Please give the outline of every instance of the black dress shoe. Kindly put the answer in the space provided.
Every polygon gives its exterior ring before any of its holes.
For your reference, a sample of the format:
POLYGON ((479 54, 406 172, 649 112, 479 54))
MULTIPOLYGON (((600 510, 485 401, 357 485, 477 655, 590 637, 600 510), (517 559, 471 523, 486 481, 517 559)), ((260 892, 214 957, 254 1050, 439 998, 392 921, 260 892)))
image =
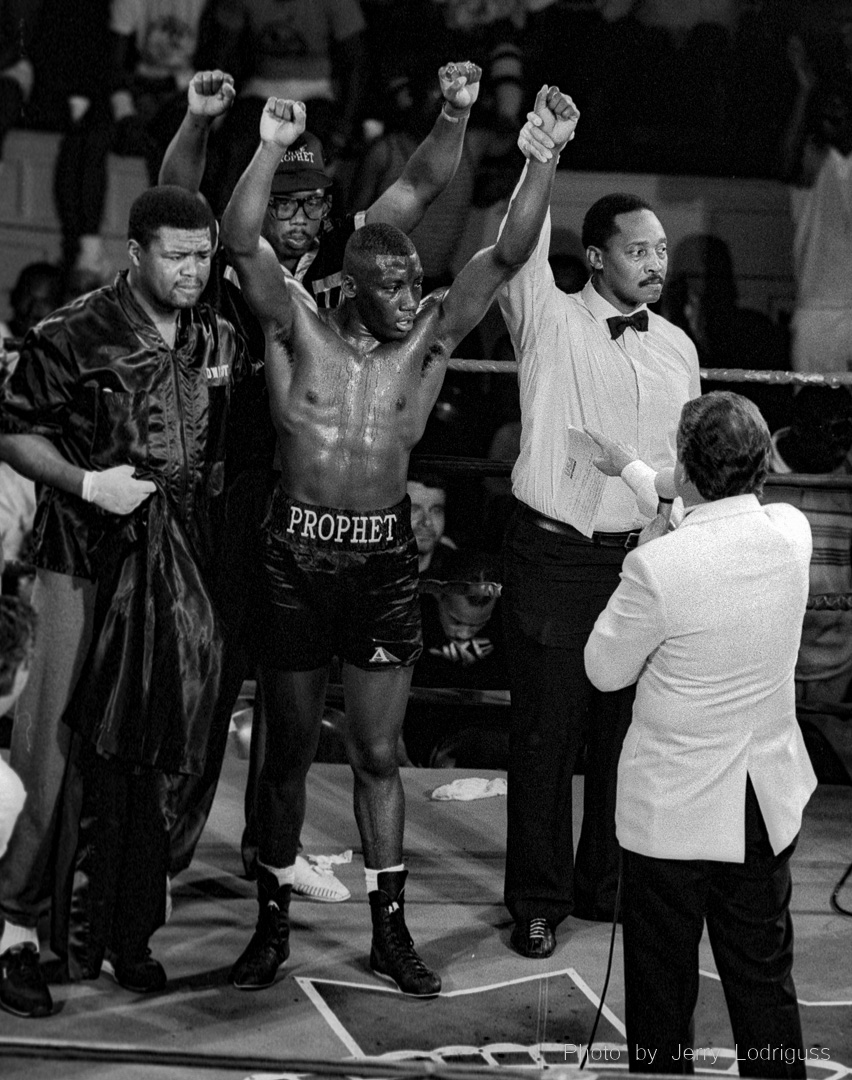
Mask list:
POLYGON ((29 942, 6 949, 0 956, 0 1007, 19 1017, 36 1018, 49 1016, 53 1010, 53 1002, 39 963, 39 953, 35 946, 29 942))
POLYGON ((544 959, 550 956, 554 952, 556 945, 555 929, 543 918, 534 918, 516 922, 511 935, 510 942, 512 948, 521 955, 533 959, 544 959))

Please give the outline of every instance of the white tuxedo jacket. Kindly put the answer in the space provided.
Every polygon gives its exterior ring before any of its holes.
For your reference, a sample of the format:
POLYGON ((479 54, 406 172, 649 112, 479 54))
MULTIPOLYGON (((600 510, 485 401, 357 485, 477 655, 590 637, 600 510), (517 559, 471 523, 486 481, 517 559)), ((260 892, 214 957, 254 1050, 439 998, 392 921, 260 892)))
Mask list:
POLYGON ((776 854, 790 844, 800 829, 802 812, 817 782, 795 716, 794 673, 809 585, 810 527, 804 515, 788 504, 761 505, 752 494, 699 505, 690 511, 677 530, 631 551, 624 561, 620 584, 597 621, 585 648, 586 671, 594 685, 607 692, 638 682, 633 717, 619 761, 616 819, 619 843, 627 849, 656 858, 744 861, 745 777, 750 776, 776 854))

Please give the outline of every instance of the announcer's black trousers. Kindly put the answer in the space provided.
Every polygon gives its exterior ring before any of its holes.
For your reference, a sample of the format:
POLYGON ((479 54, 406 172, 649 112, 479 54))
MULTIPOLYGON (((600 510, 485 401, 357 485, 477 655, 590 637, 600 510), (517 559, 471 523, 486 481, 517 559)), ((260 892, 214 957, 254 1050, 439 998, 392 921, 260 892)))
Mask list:
POLYGON ((750 780, 746 792, 746 847, 744 863, 697 860, 655 859, 624 849, 622 902, 627 1043, 631 1071, 690 1074, 708 1061, 700 1055, 692 1058, 691 1050, 702 1045, 701 1032, 693 1034, 692 1020, 699 990, 699 947, 705 922, 730 1015, 740 1076, 805 1078, 806 1072, 800 1018, 792 974, 793 930, 789 907, 791 892, 790 860, 796 842, 775 856, 750 780))

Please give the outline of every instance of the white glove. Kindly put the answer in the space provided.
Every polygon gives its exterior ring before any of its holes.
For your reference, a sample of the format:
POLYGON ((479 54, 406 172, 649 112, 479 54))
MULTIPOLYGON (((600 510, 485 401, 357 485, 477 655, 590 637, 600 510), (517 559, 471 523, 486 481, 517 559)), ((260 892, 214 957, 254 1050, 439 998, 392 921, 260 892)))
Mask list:
POLYGON ((96 472, 85 472, 82 495, 84 499, 113 514, 126 515, 131 513, 156 490, 156 484, 147 480, 137 480, 134 475, 135 470, 132 465, 122 465, 96 472))

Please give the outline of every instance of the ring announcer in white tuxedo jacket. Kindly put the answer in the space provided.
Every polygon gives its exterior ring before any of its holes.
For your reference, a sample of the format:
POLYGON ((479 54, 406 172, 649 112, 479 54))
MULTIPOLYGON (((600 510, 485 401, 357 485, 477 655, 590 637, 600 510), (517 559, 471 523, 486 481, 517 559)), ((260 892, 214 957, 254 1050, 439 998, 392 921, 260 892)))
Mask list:
MULTIPOLYGON (((632 1071, 692 1073, 695 1038, 693 1012, 698 994, 698 952, 705 921, 730 1014, 741 1076, 805 1077, 805 1056, 792 970, 793 948, 790 860, 800 830, 802 811, 817 783, 795 716, 794 672, 808 592, 811 537, 807 519, 791 505, 759 503, 770 447, 770 434, 756 406, 738 394, 717 391, 685 404, 678 429, 674 486, 686 509, 680 527, 632 550, 624 560, 620 584, 596 622, 585 649, 586 670, 593 685, 606 692, 637 683, 632 720, 619 760, 616 823, 623 864, 622 896, 627 1038, 632 1071)), ((632 448, 610 443, 602 448, 619 473, 632 448)), ((632 462, 624 478, 641 473, 641 463, 632 462)))

